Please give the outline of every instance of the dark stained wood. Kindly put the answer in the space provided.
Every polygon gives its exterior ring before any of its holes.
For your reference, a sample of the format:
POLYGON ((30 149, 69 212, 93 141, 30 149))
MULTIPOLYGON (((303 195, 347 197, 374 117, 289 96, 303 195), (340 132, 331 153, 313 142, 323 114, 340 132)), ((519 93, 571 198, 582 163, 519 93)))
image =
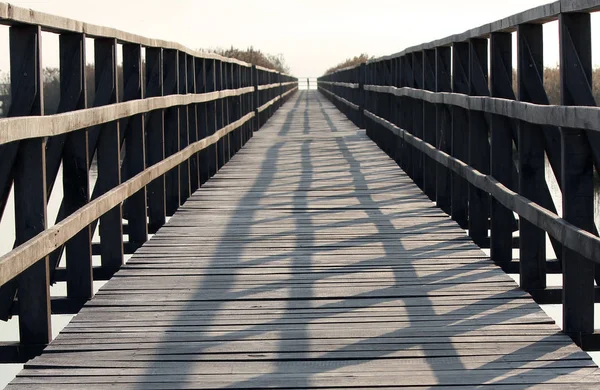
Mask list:
MULTIPOLYGON (((469 126, 469 117, 466 110, 458 107, 452 107, 452 136, 451 155, 456 158, 466 162, 468 161, 468 135, 466 130, 469 126)), ((469 43, 455 43, 452 47, 452 61, 453 65, 452 90, 454 93, 469 94, 469 80, 468 76, 469 64, 469 43)), ((451 215, 454 220, 458 222, 461 227, 468 228, 468 184, 464 179, 457 175, 452 175, 451 189, 452 193, 451 202, 451 215)))
MULTIPOLYGON (((221 101, 212 101, 207 103, 207 127, 208 135, 214 134, 217 129, 220 128, 220 123, 218 123, 218 116, 217 111, 219 111, 221 107, 221 101)), ((205 60, 206 84, 206 90, 209 92, 217 90, 216 80, 217 72, 217 60, 205 60)), ((209 154, 208 155, 209 177, 213 177, 216 173, 218 169, 219 153, 218 154, 219 144, 217 144, 208 149, 209 154)))
MULTIPOLYGON (((164 66, 163 81, 163 88, 164 95, 169 95, 178 94, 180 82, 179 73, 180 69, 179 64, 179 55, 178 50, 163 50, 163 62, 164 66)), ((165 157, 171 156, 180 150, 180 107, 171 107, 165 111, 165 157)), ((180 205, 180 191, 181 167, 177 166, 165 175, 165 179, 166 193, 165 197, 166 205, 166 216, 172 216, 180 205)))
MULTIPOLYGON (((46 144, 45 138, 35 138, 19 142, 13 170, 14 178, 15 232, 16 245, 20 245, 35 236, 46 228, 46 211, 47 200, 45 148, 46 144)), ((42 115, 44 109, 41 55, 41 29, 36 26, 12 26, 9 31, 10 57, 11 98, 12 102, 9 116, 42 115)), ((21 309, 26 308, 19 317, 19 331, 21 344, 47 344, 51 339, 49 277, 49 261, 47 255, 17 277, 19 305, 21 309)))
MULTIPOLYGON (((122 127, 125 132, 125 164, 127 168, 125 180, 135 176, 146 168, 145 143, 144 115, 136 115, 122 122, 122 127)), ((141 45, 124 44, 123 52, 124 101, 139 99, 143 98, 142 86, 144 81, 142 71, 142 49, 141 45)), ((147 215, 147 192, 144 188, 127 200, 124 205, 124 211, 127 217, 129 241, 134 247, 138 247, 148 240, 147 215)))
MULTIPOLYGON (((482 112, 469 111, 468 150, 468 164, 484 174, 490 174, 490 151, 488 121, 482 112)), ((469 96, 489 96, 488 83, 488 40, 475 38, 469 40, 469 96)), ((490 203, 488 194, 473 186, 469 186, 468 195, 468 205, 469 221, 468 226, 469 236, 480 246, 488 237, 488 223, 490 203)))
MULTIPOLYGON (((541 127, 521 121, 519 125, 518 136, 519 194, 539 204, 543 204, 542 188, 546 187, 545 170, 544 138, 541 127)), ((543 92, 543 74, 533 74, 533 70, 543 72, 543 33, 541 25, 526 24, 519 26, 518 49, 518 85, 519 99, 527 101, 537 97, 530 92, 540 88, 540 83, 543 92)), ((525 218, 521 218, 519 222, 520 246, 520 275, 524 289, 542 289, 546 287, 546 236, 544 231, 533 224, 525 218)))
MULTIPOLYGON (((411 134, 423 140, 423 119, 423 102, 419 100, 412 100, 411 107, 413 111, 412 118, 412 125, 410 128, 411 134)), ((412 72, 413 82, 412 86, 417 89, 424 89, 423 82, 423 52, 414 52, 412 55, 412 72)), ((423 155, 418 151, 413 151, 412 156, 412 168, 411 172, 413 180, 419 188, 423 188, 423 155)), ((382 81, 382 85, 386 85, 382 81)))
MULTIPOLYGON (((164 110, 156 110, 145 115, 147 136, 146 149, 147 147, 147 165, 150 166, 159 162, 165 157, 164 140, 164 110)), ((148 227, 149 231, 154 232, 164 225, 166 219, 165 186, 165 177, 161 176, 148 185, 147 190, 148 202, 148 227)), ((145 93, 147 97, 163 96, 163 50, 159 48, 146 48, 146 86, 145 93)))
MULTIPOLYGON (((120 165, 121 147, 120 125, 119 120, 102 125, 94 130, 98 135, 97 162, 98 168, 98 177, 96 187, 98 191, 98 196, 107 192, 121 183, 121 169, 120 165)), ((118 102, 117 51, 117 41, 113 39, 96 39, 94 43, 95 69, 95 80, 96 90, 94 106, 101 106, 118 102)), ((103 266, 118 269, 123 263, 122 206, 117 207, 100 217, 99 233, 101 238, 101 261, 103 266)))
MULTIPOLYGON (((589 232, 594 229, 594 208, 593 155, 588 138, 582 130, 566 128, 561 128, 562 195, 563 216, 565 220, 589 232)), ((592 66, 591 19, 589 14, 566 13, 559 16, 560 40, 560 53, 561 105, 595 105, 592 93, 592 66)), ((565 332, 571 335, 576 342, 581 343, 583 335, 593 333, 594 329, 594 263, 567 248, 563 247, 563 319, 565 332)))
MULTIPOLYGON (((436 141, 435 146, 439 149, 449 154, 451 153, 452 137, 452 121, 450 109, 447 105, 436 104, 436 141)), ((451 79, 451 47, 438 47, 436 50, 435 76, 436 74, 436 92, 452 92, 451 79)), ((451 172, 439 164, 436 164, 436 205, 451 216, 451 197, 452 193, 451 186, 451 172)))
MULTIPOLYGON (((200 108, 200 104, 195 104, 188 107, 189 144, 193 143, 200 139, 199 136, 199 121, 198 117, 200 108)), ((196 77, 203 75, 198 75, 199 69, 196 65, 196 59, 191 56, 187 56, 187 91, 191 94, 200 93, 197 87, 196 77)), ((190 193, 196 192, 200 185, 200 168, 199 163, 200 153, 190 158, 190 193)), ((202 60, 198 59, 199 63, 202 60)))
MULTIPOLYGON (((179 127, 180 129, 179 150, 181 150, 188 146, 190 142, 189 129, 189 121, 188 117, 190 108, 187 106, 183 106, 179 108, 179 127)), ((180 165, 180 178, 179 203, 182 204, 190 197, 190 165, 188 160, 180 165)), ((187 56, 184 52, 179 52, 179 81, 177 94, 188 94, 188 71, 187 67, 188 65, 187 56)))
MULTIPOLYGON (((431 91, 436 91, 436 51, 433 49, 423 51, 423 89, 431 91)), ((423 140, 433 145, 436 145, 436 105, 425 102, 423 105, 423 140)), ((423 157, 423 163, 424 185, 423 189, 425 194, 432 200, 436 200, 436 162, 427 157, 423 157)))
MULTIPOLYGON (((514 188, 512 183, 514 166, 513 159, 513 122, 508 118, 496 115, 492 115, 490 119, 490 174, 500 182, 509 188, 514 188)), ((512 37, 511 33, 495 33, 491 35, 490 44, 490 96, 495 97, 515 100, 515 94, 513 90, 512 37)), ((491 197, 490 226, 490 252, 492 260, 498 265, 505 266, 512 261, 512 238, 514 222, 513 213, 491 197)))
MULTIPOLYGON (((88 139, 88 131, 85 129, 69 134, 66 138, 63 155, 63 190, 65 214, 69 215, 89 202, 89 169, 90 163, 88 139)), ((86 64, 85 51, 85 34, 61 34, 60 39, 60 69, 61 101, 59 107, 59 112, 87 108, 87 92, 85 68, 86 64)), ((90 225, 82 230, 65 245, 67 276, 67 297, 84 302, 93 296, 92 253, 91 249, 92 231, 90 225)))

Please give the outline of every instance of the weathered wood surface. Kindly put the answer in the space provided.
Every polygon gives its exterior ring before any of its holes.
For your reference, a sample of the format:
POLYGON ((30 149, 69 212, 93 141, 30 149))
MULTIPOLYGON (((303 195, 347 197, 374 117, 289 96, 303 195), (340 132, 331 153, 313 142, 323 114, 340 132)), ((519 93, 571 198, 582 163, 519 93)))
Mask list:
POLYGON ((497 268, 449 217, 438 209, 382 151, 317 92, 302 92, 285 105, 219 173, 197 190, 162 229, 104 286, 39 357, 32 360, 8 388, 98 389, 229 388, 274 388, 474 387, 484 384, 497 389, 538 388, 597 388, 600 378, 597 367, 510 278, 497 268))

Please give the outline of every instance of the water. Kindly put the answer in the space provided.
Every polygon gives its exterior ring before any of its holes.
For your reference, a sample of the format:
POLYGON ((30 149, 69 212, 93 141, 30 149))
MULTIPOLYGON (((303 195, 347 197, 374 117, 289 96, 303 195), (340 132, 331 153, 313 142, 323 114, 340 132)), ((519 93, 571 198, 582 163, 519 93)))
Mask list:
MULTIPOLYGON (((11 250, 14 242, 14 199, 11 193, 4 216, 0 222, 0 253, 5 253, 11 250)), ((62 198, 62 170, 58 176, 53 193, 48 202, 48 216, 49 226, 53 226, 62 198)), ((18 341, 18 319, 15 317, 6 323, 0 321, 0 341, 18 341)), ((22 368, 22 364, 5 364, 0 366, 0 388, 2 388, 13 379, 22 368)), ((547 162, 546 175, 547 181, 555 204, 560 215, 562 210, 560 189, 547 162)), ((53 338, 57 335, 63 327, 67 325, 73 316, 69 315, 52 315, 52 322, 53 338)), ((542 305, 542 309, 555 320, 558 325, 562 327, 562 305, 542 305)), ((600 189, 596 179, 595 204, 595 216, 596 224, 599 225, 600 219, 600 189)), ((66 284, 61 282, 51 286, 51 296, 66 296, 66 284)), ((561 275, 548 275, 548 286, 561 286, 561 275)), ((94 166, 89 174, 92 188, 98 176, 94 166)), ((596 304, 596 328, 600 328, 600 305, 596 304)), ((548 239, 547 252, 549 258, 556 258, 548 239)), ((600 362, 600 352, 589 353, 598 365, 600 362)), ((94 282, 96 292, 105 282, 94 282)), ((93 237, 94 242, 99 242, 97 231, 93 237)), ((93 260, 95 265, 99 265, 99 259, 95 256, 93 260)), ((518 283, 518 274, 510 276, 518 283)), ((513 254, 518 258, 518 250, 513 254)), ((311 89, 314 87, 311 82, 311 89)))

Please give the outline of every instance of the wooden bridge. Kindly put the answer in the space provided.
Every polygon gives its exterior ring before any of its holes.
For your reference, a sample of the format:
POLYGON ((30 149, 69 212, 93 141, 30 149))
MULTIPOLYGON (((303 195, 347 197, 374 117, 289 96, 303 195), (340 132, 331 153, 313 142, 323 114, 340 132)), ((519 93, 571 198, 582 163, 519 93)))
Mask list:
POLYGON ((298 91, 296 78, 235 60, 189 50, 182 46, 0 4, 0 23, 10 25, 12 102, 8 119, 0 119, 0 209, 4 210, 11 187, 15 195, 15 249, 0 257, 0 314, 6 319, 18 313, 21 340, 0 345, 1 360, 27 362, 9 389, 308 388, 516 388, 598 389, 600 372, 585 350, 600 350, 593 320, 600 247, 593 218, 593 175, 600 165, 600 113, 591 94, 591 12, 600 9, 600 1, 559 1, 473 30, 318 78, 319 91, 298 91), (40 55, 42 30, 60 33, 61 89, 60 114, 44 116, 40 55), (543 87, 542 23, 558 19, 560 27, 562 105, 549 106, 543 87), (95 57, 95 101, 87 106, 85 76, 85 43, 93 37, 95 57), (63 199, 56 223, 48 228, 46 202, 61 171, 63 176, 63 199), (557 214, 545 178, 543 155, 547 155, 562 190, 562 218, 557 214), (51 313, 78 313, 55 340, 51 340, 51 313), (563 331, 541 310, 538 303, 563 303, 563 331), (518 98, 512 88, 512 35, 517 32, 518 98), (49 284, 65 281, 67 296, 50 297, 49 284), (93 156, 97 157, 98 178, 91 192, 89 172, 93 156), (562 274, 563 287, 546 287, 548 273, 562 274), (557 259, 546 259, 546 235, 550 236, 557 259), (94 297, 92 281, 108 281, 94 297), (117 71, 117 52, 122 51, 122 80, 117 71), (520 288, 507 273, 520 273, 520 288), (123 103, 116 93, 123 82, 123 103), (91 239, 98 226, 100 242, 91 239))

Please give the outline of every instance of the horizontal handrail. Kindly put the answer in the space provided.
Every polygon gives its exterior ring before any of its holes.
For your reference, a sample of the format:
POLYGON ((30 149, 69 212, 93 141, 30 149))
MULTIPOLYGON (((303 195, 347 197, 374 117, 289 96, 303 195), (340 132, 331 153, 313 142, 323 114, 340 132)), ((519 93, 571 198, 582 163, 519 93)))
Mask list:
POLYGON ((257 108, 258 113, 262 112, 289 94, 294 92, 297 88, 293 88, 291 89, 280 96, 278 96, 274 98, 268 102, 257 108))
POLYGON ((401 97, 408 97, 436 104, 443 104, 460 107, 465 109, 500 115, 515 119, 522 120, 534 124, 576 128, 596 131, 600 131, 600 107, 594 106, 569 106, 543 105, 507 99, 497 98, 486 96, 471 96, 463 94, 447 92, 434 92, 406 87, 383 86, 377 85, 365 85, 364 90, 385 93, 401 97))
POLYGON ((345 87, 353 89, 357 89, 359 88, 359 84, 357 83, 352 83, 338 82, 319 80, 321 81, 317 81, 321 84, 329 85, 333 85, 338 86, 345 87))
POLYGON ((0 119, 0 145, 7 143, 31 138, 53 136, 69 133, 77 130, 114 121, 135 115, 166 108, 202 103, 218 100, 227 97, 240 96, 254 91, 254 87, 246 87, 233 90, 224 90, 198 94, 172 95, 140 99, 131 101, 92 108, 45 116, 36 116, 16 117, 0 119))
POLYGON ((334 98, 342 102, 351 108, 355 110, 359 110, 359 106, 355 104, 354 104, 346 99, 341 97, 337 95, 332 92, 325 89, 323 89, 321 90, 329 94, 334 98))
POLYGON ((295 81, 289 81, 291 82, 275 83, 263 85, 258 86, 258 90, 260 91, 289 85, 298 83, 295 81))

